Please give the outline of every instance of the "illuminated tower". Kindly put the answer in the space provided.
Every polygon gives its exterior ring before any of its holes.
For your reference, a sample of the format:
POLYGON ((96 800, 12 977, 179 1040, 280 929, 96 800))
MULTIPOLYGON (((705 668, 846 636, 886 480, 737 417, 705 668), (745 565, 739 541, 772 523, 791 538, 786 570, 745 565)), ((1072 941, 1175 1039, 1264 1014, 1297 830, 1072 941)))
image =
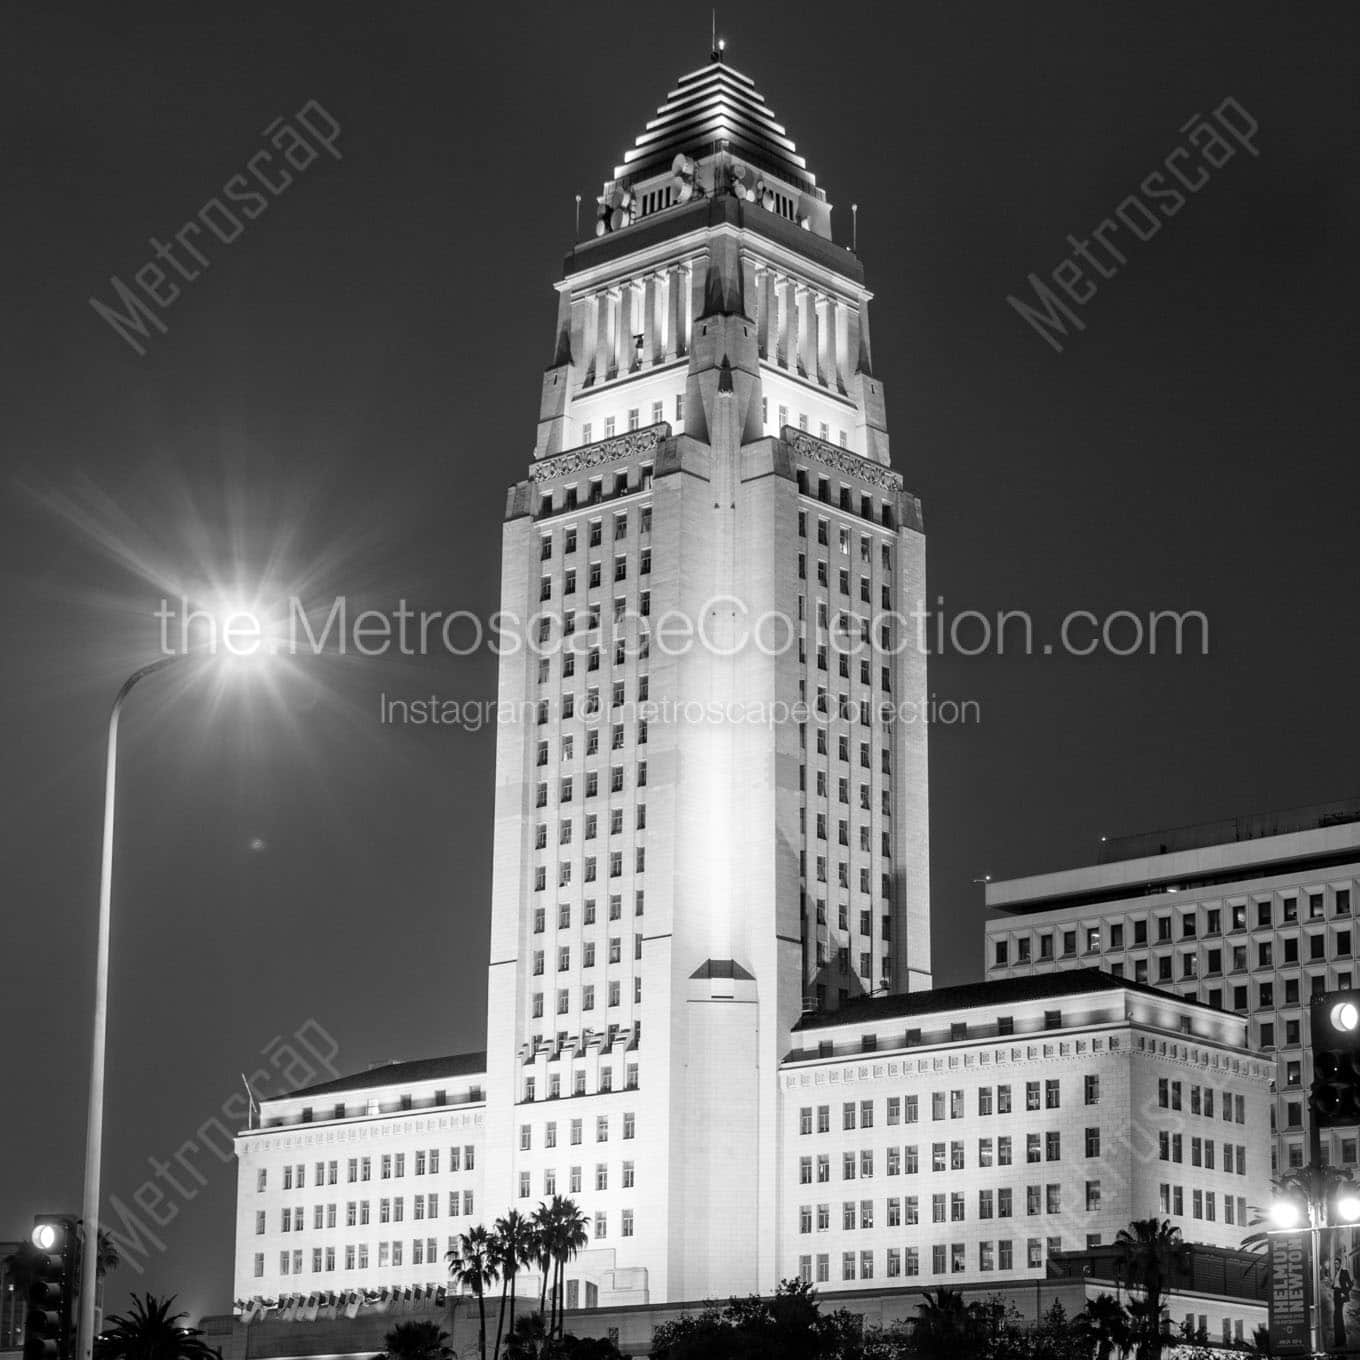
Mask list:
POLYGON ((706 67, 682 77, 604 188, 597 231, 567 254, 532 466, 508 495, 502 559, 502 610, 525 624, 527 646, 501 657, 499 726, 488 1032, 486 1204, 530 1210, 553 1190, 578 1200, 590 1223, 592 1244, 573 1269, 593 1302, 696 1299, 775 1287, 778 1231, 776 1071, 801 1012, 868 992, 929 987, 926 660, 909 617, 925 598, 921 507, 890 466, 882 385, 873 374, 862 264, 831 236, 831 205, 751 81, 715 55, 706 67), (885 701, 908 719, 884 720, 885 701))

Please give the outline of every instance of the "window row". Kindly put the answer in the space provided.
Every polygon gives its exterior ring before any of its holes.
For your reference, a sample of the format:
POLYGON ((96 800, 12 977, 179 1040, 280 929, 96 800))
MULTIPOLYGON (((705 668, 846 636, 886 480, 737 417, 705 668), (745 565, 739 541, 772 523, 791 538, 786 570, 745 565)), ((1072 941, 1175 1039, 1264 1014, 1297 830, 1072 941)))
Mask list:
MULTIPOLYGON (((1026 1081, 1023 1085, 1023 1108, 1027 1111, 1061 1109, 1061 1078, 1026 1081)), ((887 1126, 920 1122, 922 1097, 917 1094, 887 1096, 883 1098, 883 1118, 887 1126)), ((1012 1084, 978 1087, 975 1092, 975 1111, 978 1116, 1012 1113, 1013 1107, 1012 1084)), ((952 1089, 929 1092, 930 1117, 934 1121, 963 1118, 967 1112, 965 1089, 952 1089)), ((874 1128, 876 1099, 841 1102, 839 1125, 841 1131, 874 1128)), ((800 1106, 799 1131, 801 1135, 830 1132, 832 1127, 832 1105, 800 1106)), ((1087 1106, 1100 1103, 1099 1075, 1088 1074, 1083 1077, 1083 1098, 1087 1106)), ((1194 1088, 1195 1107, 1198 1112, 1199 1087, 1194 1088)))
MULTIPOLYGON (((874 1177, 877 1152, 882 1152, 883 1173, 890 1176, 919 1174, 921 1167, 920 1144, 900 1147, 895 1145, 882 1149, 863 1149, 843 1151, 840 1156, 840 1180, 874 1177)), ((1029 1164, 1062 1160, 1061 1133, 1058 1129, 1024 1134, 1024 1163, 1029 1164)), ((976 1166, 983 1168, 1012 1165, 1014 1143, 1020 1136, 1003 1135, 996 1139, 982 1138, 978 1140, 976 1166)), ((935 1172, 967 1170, 964 1139, 930 1144, 930 1171, 935 1172)), ((800 1155, 799 1162, 799 1184, 825 1183, 831 1180, 832 1154, 800 1155)), ((1100 1157, 1101 1138, 1099 1126, 1084 1130, 1084 1155, 1087 1159, 1100 1157)))
MULTIPOLYGON (((541 577, 538 599, 541 604, 554 598, 554 583, 560 580, 560 592, 564 597, 576 594, 579 585, 585 589, 600 589, 607 573, 609 581, 615 583, 629 580, 629 554, 614 555, 611 564, 600 560, 589 560, 578 583, 577 568, 566 568, 559 577, 545 575, 541 577)), ((638 556, 636 565, 638 576, 650 575, 652 568, 652 549, 644 546, 638 556)), ((586 631, 592 631, 600 626, 599 605, 593 605, 586 611, 587 623, 586 631)), ((572 635, 575 631, 575 611, 562 617, 564 635, 572 635)), ((650 614, 650 608, 639 608, 639 614, 650 614)))
MULTIPOLYGON (((1215 1088, 1190 1083, 1188 1106, 1184 1100, 1184 1085, 1181 1081, 1163 1077, 1158 1079, 1158 1107, 1180 1111, 1184 1106, 1192 1113, 1208 1118, 1215 1118, 1215 1088)), ((1225 1090, 1221 1094, 1220 1106, 1223 1121, 1246 1124, 1245 1099, 1241 1093, 1235 1094, 1225 1090)))
MULTIPOLYGON (((580 1145, 584 1140, 585 1122, 583 1118, 574 1118, 564 1122, 569 1145, 580 1145)), ((559 1121, 552 1120, 544 1123, 542 1131, 542 1146, 549 1149, 557 1147, 559 1142, 559 1121)), ((611 1115, 600 1115, 594 1119, 594 1142, 599 1143, 608 1142, 610 1135, 611 1115)), ((622 1112, 621 1129, 623 1139, 630 1140, 635 1137, 636 1127, 635 1112, 622 1112)), ((533 1148, 533 1125, 523 1122, 519 1127, 519 1147, 523 1152, 533 1148)), ((628 1070, 632 1077, 630 1089, 636 1086, 636 1064, 628 1064, 628 1070)))
MULTIPOLYGON (((581 877, 583 882, 589 883, 599 881, 599 856, 586 856, 581 867, 581 877)), ((613 851, 607 855, 608 878, 623 877, 624 851, 613 851)), ((573 861, 558 861, 557 876, 557 887, 562 888, 571 884, 573 876, 573 861)), ((639 846, 634 848, 633 869, 635 873, 645 873, 646 861, 646 847, 639 846)), ((547 887, 547 866, 541 865, 535 868, 535 891, 545 891, 547 887)))
MULTIPOLYGON (((1254 912, 1246 902, 1220 907, 1194 908, 1180 912, 1157 913, 1130 921, 1109 922, 1105 926, 1085 925, 1054 931, 1043 931, 1016 939, 1016 962, 1029 962, 1035 947, 1040 960, 1075 956, 1080 948, 1087 954, 1101 952, 1103 928, 1106 949, 1125 949, 1127 942, 1135 946, 1208 937, 1252 929, 1271 929, 1304 921, 1321 921, 1327 918, 1327 896, 1330 891, 1332 918, 1346 918, 1352 915, 1352 896, 1350 887, 1306 891, 1301 904, 1299 893, 1281 894, 1277 905, 1273 899, 1259 899, 1254 902, 1254 912)), ((994 940, 996 966, 1005 966, 1010 960, 1010 940, 1004 937, 994 940)))
MULTIPOLYGON (((1218 1196, 1215 1191, 1193 1188, 1190 1194, 1191 1218, 1211 1222, 1217 1219, 1218 1196)), ((1175 1217, 1185 1217, 1186 1194, 1182 1186, 1163 1183, 1159 1185, 1159 1200, 1160 1212, 1175 1217)), ((1248 1226, 1247 1203, 1244 1196, 1233 1196, 1224 1192, 1221 1197, 1224 1223, 1237 1226, 1248 1226)))
MULTIPOLYGON (((1216 1152, 1214 1139, 1189 1138, 1190 1152, 1189 1165, 1211 1170, 1216 1169, 1216 1152)), ((1180 1133, 1170 1133, 1164 1130, 1159 1132, 1159 1160, 1180 1163, 1184 1160, 1184 1136, 1180 1133)), ((1222 1169, 1226 1172, 1246 1176, 1246 1147, 1225 1142, 1221 1145, 1222 1153, 1222 1169)))
MULTIPOLYGON (((607 898, 608 921, 622 920, 622 894, 612 894, 607 898)), ((597 904, 594 898, 584 900, 582 914, 582 925, 592 925, 597 923, 597 904)), ((562 929, 570 928, 572 917, 572 904, 559 904, 557 911, 557 928, 562 929)), ((534 908, 533 921, 533 933, 544 934, 546 927, 546 908, 534 908)), ((644 893, 640 890, 634 894, 634 916, 644 916, 645 904, 644 893)))
MULTIPOLYGON (((922 1269, 922 1247, 889 1247, 880 1258, 874 1250, 847 1251, 841 1253, 839 1278, 844 1281, 874 1279, 876 1259, 882 1259, 884 1275, 888 1278, 920 1276, 922 1269)), ((1015 1242, 1012 1238, 976 1243, 976 1269, 981 1272, 1016 1270, 1015 1242)), ((936 1275, 965 1273, 968 1269, 966 1243, 933 1243, 929 1253, 930 1273, 936 1275)), ((799 1256, 799 1278, 806 1283, 828 1283, 831 1278, 831 1255, 825 1254, 799 1256)), ((1045 1252, 1056 1253, 1062 1250, 1061 1236, 1025 1239, 1025 1269, 1038 1270, 1044 1266, 1045 1252)))
MULTIPOLYGON (((1029 1216, 1054 1215, 1062 1213, 1062 1191, 1060 1183, 978 1190, 975 1211, 978 1220, 1015 1218, 1017 1197, 1023 1191, 1024 1215, 1029 1216)), ((877 1226, 894 1228, 921 1225, 921 1197, 907 1196, 902 1198, 890 1197, 883 1204, 883 1218, 877 1226)), ((967 1192, 955 1191, 930 1195, 930 1223, 967 1222, 967 1192)), ((871 1199, 841 1201, 839 1228, 845 1231, 874 1229, 876 1225, 876 1201, 871 1199)), ((799 1234, 828 1231, 832 1226, 832 1207, 830 1203, 799 1205, 799 1234)), ((1101 1205, 1101 1181, 1095 1178, 1084 1183, 1084 1207, 1087 1212, 1097 1212, 1101 1205)))
MULTIPOLYGON (((604 995, 606 1009, 622 1006, 622 982, 616 979, 605 983, 604 995)), ((578 1002, 581 1011, 594 1011, 597 1007, 597 990, 593 983, 580 987, 578 1002)), ((555 992, 555 1015, 569 1015, 572 1010, 572 989, 562 988, 555 992)), ((546 1018, 544 992, 531 993, 530 1008, 531 1019, 546 1018)), ((550 1078, 549 1098, 561 1096, 560 1078, 554 1074, 550 1078)), ((636 976, 633 981, 633 1005, 641 1004, 642 979, 636 976)), ((584 1073, 578 1073, 575 1078, 580 1089, 573 1089, 573 1095, 585 1094, 583 1083, 584 1073)), ((613 1089, 607 1083, 610 1079, 607 1069, 601 1073, 601 1091, 613 1089)), ((533 1078, 526 1078, 527 1090, 532 1091, 533 1078)), ((533 1100, 531 1092, 524 1098, 533 1100)))
MULTIPOLYGON (((440 1192, 431 1192, 411 1198, 411 1218, 416 1221, 439 1218, 442 1201, 440 1192)), ((377 1202, 377 1223, 404 1222, 406 1214, 406 1197, 380 1198, 377 1202)), ((344 1227, 366 1226, 371 1220, 373 1201, 346 1201, 344 1208, 344 1227)), ((313 1205, 311 1230, 319 1230, 339 1227, 339 1203, 313 1205)), ((447 1212, 448 1216, 469 1215, 473 1213, 474 1196, 471 1190, 452 1190, 446 1192, 447 1212)), ((283 1207, 280 1213, 280 1232, 304 1232, 308 1227, 304 1206, 283 1207)), ((267 1231, 266 1213, 262 1210, 256 1213, 256 1234, 261 1235, 267 1231)))
MULTIPOLYGON (((600 771, 588 770, 583 777, 584 797, 588 799, 598 796, 600 789, 600 771)), ((566 803, 573 801, 576 784, 574 776, 563 776, 558 783, 559 802, 566 803)), ((614 765, 609 768, 609 792, 614 793, 623 792, 625 785, 623 765, 614 765)), ((636 770, 635 786, 639 788, 647 785, 647 766, 645 761, 639 761, 636 770)), ((536 797, 536 807, 545 807, 548 803, 548 783, 537 784, 536 797)), ((548 764, 546 751, 547 743, 538 743, 537 764, 541 766, 548 764)))
MULTIPOLYGON (((584 485, 573 484, 540 492, 536 515, 540 518, 600 503, 606 499, 651 489, 653 478, 653 464, 643 464, 636 468, 620 468, 611 473, 590 478, 584 485)), ((606 417, 604 438, 614 438, 614 417, 606 417)), ((583 443, 590 443, 591 424, 587 422, 582 426, 583 443)))
MULTIPOLYGON (((418 1149, 410 1154, 410 1165, 414 1175, 440 1174, 442 1148, 418 1149)), ((405 1151, 391 1154, 382 1154, 377 1158, 380 1179, 404 1178, 407 1173, 408 1155, 405 1151)), ((448 1150, 447 1168, 448 1172, 471 1171, 475 1166, 475 1145, 451 1146, 448 1150)), ((347 1158, 345 1183, 367 1182, 372 1179, 374 1156, 347 1158)), ((306 1163, 298 1163, 281 1166, 281 1189, 286 1190, 301 1189, 306 1187, 306 1163)), ((315 1161, 313 1184, 318 1186, 339 1184, 339 1161, 315 1161)), ((259 1168, 256 1175, 257 1194, 268 1189, 269 1168, 259 1168)))
MULTIPOLYGON (((629 536, 630 510, 621 510, 608 517, 612 530, 612 541, 616 543, 626 540, 629 536)), ((597 517, 588 521, 584 529, 584 541, 589 548, 602 546, 605 517, 597 517)), ((570 525, 561 531, 561 549, 564 555, 572 554, 577 550, 581 535, 579 525, 570 525)), ((551 530, 540 535, 540 560, 547 561, 552 558, 559 536, 551 530)), ((650 532, 652 524, 652 507, 648 505, 639 508, 638 533, 645 534, 650 532)))
MULTIPOLYGON (((622 962, 622 937, 612 936, 607 939, 607 962, 612 964, 622 962)), ((582 946, 580 958, 582 968, 595 967, 597 951, 595 941, 586 941, 582 946)), ((571 967, 571 945, 560 945, 556 951, 556 971, 569 971, 571 967)), ((531 965, 532 975, 543 976, 545 969, 545 950, 536 950, 532 952, 531 965)), ((634 933, 632 955, 634 959, 642 959, 643 937, 641 933, 634 933)))
MULTIPOLYGON (((585 1177, 583 1166, 575 1165, 568 1168, 566 1183, 567 1192, 571 1194, 582 1194, 585 1177)), ((557 1168, 545 1168, 542 1172, 542 1195, 552 1196, 560 1192, 557 1168)), ((594 1168, 593 1187, 595 1191, 606 1191, 611 1187, 608 1163, 597 1163, 594 1168)), ((631 1189, 636 1185, 635 1162, 626 1160, 622 1165, 616 1188, 631 1189)), ((519 1198, 531 1198, 533 1194, 531 1170, 521 1170, 518 1175, 519 1198)))

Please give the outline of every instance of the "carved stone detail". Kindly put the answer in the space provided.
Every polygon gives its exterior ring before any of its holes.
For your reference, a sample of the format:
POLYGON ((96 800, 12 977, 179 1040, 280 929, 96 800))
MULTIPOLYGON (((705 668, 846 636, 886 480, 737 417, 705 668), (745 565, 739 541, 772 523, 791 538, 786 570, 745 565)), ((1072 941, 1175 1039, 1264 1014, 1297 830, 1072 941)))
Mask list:
POLYGON ((862 480, 889 492, 900 492, 903 488, 903 478, 900 473, 822 440, 803 430, 785 426, 781 435, 795 453, 820 463, 828 468, 862 480))
POLYGON ((664 421, 657 424, 582 446, 537 462, 530 467, 530 479, 536 483, 587 470, 605 464, 656 452, 663 443, 671 438, 671 425, 664 421))

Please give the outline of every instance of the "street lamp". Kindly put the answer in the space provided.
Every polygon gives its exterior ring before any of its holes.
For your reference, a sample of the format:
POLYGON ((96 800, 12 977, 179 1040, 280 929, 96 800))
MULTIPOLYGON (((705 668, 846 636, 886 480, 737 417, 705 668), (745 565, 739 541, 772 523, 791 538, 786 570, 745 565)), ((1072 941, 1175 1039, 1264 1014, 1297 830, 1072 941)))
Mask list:
POLYGON ((1270 1206, 1269 1217, 1276 1228, 1285 1231, 1297 1228, 1302 1221, 1303 1215, 1298 1202, 1292 1199, 1281 1199, 1276 1201, 1270 1206))
MULTIPOLYGON (((78 1334, 81 1360, 93 1360, 98 1250, 98 1234, 104 1094, 112 878, 116 793, 118 727, 123 706, 132 689, 142 680, 169 667, 203 655, 193 650, 165 655, 135 671, 122 685, 113 701, 108 724, 102 847, 96 953, 95 989, 83 1197, 84 1248, 81 1254, 78 1334)), ((216 654, 220 635, 228 657, 253 661, 278 650, 275 640, 268 638, 257 613, 234 606, 221 612, 222 624, 212 617, 206 653, 216 654), (254 622, 254 644, 242 647, 233 641, 246 617, 254 622)))

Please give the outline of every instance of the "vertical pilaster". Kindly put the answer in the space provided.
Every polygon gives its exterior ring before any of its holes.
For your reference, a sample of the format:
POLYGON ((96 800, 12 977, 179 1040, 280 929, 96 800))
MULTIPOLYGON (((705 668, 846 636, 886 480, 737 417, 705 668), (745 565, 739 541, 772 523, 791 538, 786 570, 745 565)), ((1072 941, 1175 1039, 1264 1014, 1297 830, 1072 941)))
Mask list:
POLYGON ((638 366, 637 350, 634 341, 636 330, 636 286, 632 281, 621 284, 619 291, 616 361, 617 372, 622 376, 631 372, 638 366))
POLYGON ((818 295, 816 302, 817 342, 817 381, 824 385, 831 385, 834 378, 834 321, 836 305, 834 299, 824 295, 818 295))
POLYGON ((837 391, 843 394, 848 391, 848 378, 851 371, 850 324, 850 309, 842 304, 836 307, 834 344, 835 350, 835 383, 837 391))
POLYGON ((644 366, 651 367, 657 363, 660 352, 659 316, 658 311, 658 292, 664 276, 654 272, 646 276, 643 293, 643 350, 642 359, 644 366))
POLYGON ((762 359, 769 359, 770 328, 769 299, 770 293, 771 271, 764 264, 756 263, 755 268, 757 342, 758 356, 762 359))
POLYGON ((798 345, 798 285, 789 277, 780 281, 780 332, 781 340, 779 362, 781 366, 792 369, 796 368, 798 345))
POLYGON ((667 293, 668 315, 668 333, 666 339, 665 355, 668 360, 678 358, 686 352, 686 309, 688 302, 688 288, 687 271, 685 266, 677 264, 668 269, 667 293))
POLYGON ((595 336, 596 342, 595 351, 594 380, 596 384, 603 383, 611 377, 612 343, 612 321, 611 317, 612 305, 608 290, 603 290, 595 295, 595 336))
POLYGON ((581 339, 579 353, 584 364, 583 386, 590 386, 601 379, 598 370, 599 324, 599 299, 597 295, 582 298, 577 305, 580 313, 581 339))
POLYGON ((796 297, 799 325, 799 345, 797 351, 797 369, 800 375, 806 377, 815 376, 817 347, 817 318, 815 308, 815 295, 811 289, 801 285, 796 292, 796 297))

